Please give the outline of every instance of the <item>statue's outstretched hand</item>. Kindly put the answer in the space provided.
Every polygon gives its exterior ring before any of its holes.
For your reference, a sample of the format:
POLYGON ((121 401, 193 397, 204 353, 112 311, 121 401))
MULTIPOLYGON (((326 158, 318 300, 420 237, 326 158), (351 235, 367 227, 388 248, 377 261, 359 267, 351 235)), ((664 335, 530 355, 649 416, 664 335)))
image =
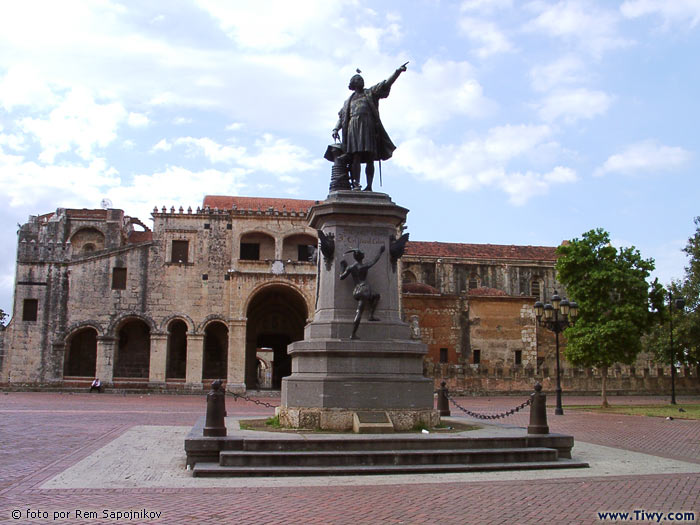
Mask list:
POLYGON ((406 67, 409 62, 406 62, 398 68, 398 71, 402 72, 406 72, 407 71, 407 67, 406 67))

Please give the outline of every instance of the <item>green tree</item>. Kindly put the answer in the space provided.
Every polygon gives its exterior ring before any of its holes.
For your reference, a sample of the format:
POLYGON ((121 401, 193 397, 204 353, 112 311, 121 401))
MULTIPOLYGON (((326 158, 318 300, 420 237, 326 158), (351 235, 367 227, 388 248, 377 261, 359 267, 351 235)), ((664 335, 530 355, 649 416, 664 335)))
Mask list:
MULTIPOLYGON (((680 311, 673 309, 673 321, 674 359, 675 363, 687 366, 700 366, 700 217, 696 217, 694 221, 696 229, 693 235, 689 238, 684 250, 688 258, 688 264, 685 268, 685 274, 682 280, 672 282, 669 286, 669 290, 672 297, 685 299, 685 308, 680 311)), ((655 355, 657 360, 666 364, 671 364, 669 310, 666 306, 662 311, 659 322, 645 339, 645 349, 655 355)), ((668 291, 665 296, 668 300, 668 291)))
POLYGON ((5 325, 5 321, 8 316, 4 311, 5 310, 0 309, 0 327, 4 327, 5 325))
POLYGON ((607 369, 615 363, 632 364, 642 348, 641 338, 657 320, 659 310, 663 308, 663 289, 657 280, 650 285, 647 280, 654 268, 654 259, 644 259, 634 247, 617 249, 610 244, 609 234, 602 229, 594 229, 556 249, 559 256, 556 265, 558 280, 566 287, 569 297, 579 305, 579 317, 574 325, 566 329, 567 345, 563 354, 569 362, 577 366, 600 368, 602 373, 601 397, 603 406, 607 406, 607 369))

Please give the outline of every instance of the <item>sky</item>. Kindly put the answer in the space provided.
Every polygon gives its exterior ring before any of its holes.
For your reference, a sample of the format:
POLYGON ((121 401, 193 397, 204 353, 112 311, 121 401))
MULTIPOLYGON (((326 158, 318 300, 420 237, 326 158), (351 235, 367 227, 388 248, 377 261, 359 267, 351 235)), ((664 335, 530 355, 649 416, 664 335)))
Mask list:
POLYGON ((384 126, 397 147, 393 158, 382 163, 382 191, 410 211, 407 224, 412 240, 554 246, 594 228, 605 228, 617 246, 636 246, 644 257, 656 260, 656 275, 664 284, 682 277, 686 260, 681 250, 694 230, 693 218, 700 214, 699 152, 700 0, 401 0, 397 1, 321 0, 238 2, 207 0, 155 0, 147 2, 108 0, 21 1, 5 3, 0 20, 0 283, 0 309, 11 312, 18 224, 60 207, 99 208, 104 200, 149 224, 153 206, 197 207, 206 194, 325 199, 332 165, 322 158, 356 67, 361 69, 367 87, 387 78, 404 62, 410 62, 379 107, 384 126))

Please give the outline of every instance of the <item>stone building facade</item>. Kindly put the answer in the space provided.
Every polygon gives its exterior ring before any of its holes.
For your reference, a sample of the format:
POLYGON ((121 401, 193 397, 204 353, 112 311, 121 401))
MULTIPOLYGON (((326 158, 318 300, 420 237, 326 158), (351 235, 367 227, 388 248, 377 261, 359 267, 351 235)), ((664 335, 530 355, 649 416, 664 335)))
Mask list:
MULTIPOLYGON (((308 200, 207 196, 197 209, 154 208, 152 229, 120 210, 57 209, 55 213, 32 217, 18 232, 17 265, 12 320, 0 336, 0 385, 15 387, 82 387, 98 376, 106 386, 160 390, 200 390, 212 379, 225 378, 230 389, 279 388, 281 378, 291 373, 286 345, 302 338, 304 325, 312 319, 316 300, 316 232, 307 225, 308 209, 317 202, 308 200)), ((539 297, 549 297, 559 287, 554 273, 555 247, 507 246, 426 242, 409 242, 400 266, 402 314, 429 348, 425 372, 439 381, 445 377, 453 388, 469 391, 529 391, 535 375, 546 382, 552 370, 553 338, 537 329, 531 304, 539 297)), ((659 375, 656 368, 646 376, 659 375)))

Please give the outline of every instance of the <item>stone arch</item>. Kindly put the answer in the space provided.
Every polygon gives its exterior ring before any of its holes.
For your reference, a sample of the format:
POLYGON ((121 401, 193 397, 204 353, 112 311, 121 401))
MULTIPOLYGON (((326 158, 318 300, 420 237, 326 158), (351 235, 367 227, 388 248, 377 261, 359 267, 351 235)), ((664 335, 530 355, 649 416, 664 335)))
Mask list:
POLYGON ((167 317, 161 322, 160 326, 160 330, 163 334, 168 332, 168 327, 172 321, 176 320, 180 320, 184 322, 187 326, 188 332, 194 332, 196 327, 194 321, 186 314, 175 314, 167 317))
POLYGON ((150 337, 153 330, 153 324, 148 322, 142 317, 133 315, 122 318, 120 322, 114 325, 116 329, 117 345, 114 361, 114 378, 148 378, 150 363, 150 337))
POLYGON ((180 316, 172 316, 170 322, 166 325, 167 341, 166 366, 166 379, 186 379, 187 350, 187 334, 189 326, 180 316))
POLYGON ((240 235, 238 244, 239 254, 239 259, 244 260, 272 260, 276 259, 276 238, 274 234, 261 228, 245 232, 240 235), (257 246, 257 250, 252 247, 257 246))
POLYGON ((105 335, 105 331, 102 324, 100 322, 93 320, 87 320, 85 321, 77 322, 70 325, 65 331, 65 335, 64 340, 67 344, 69 339, 72 335, 74 333, 84 328, 93 328, 97 333, 98 337, 105 335))
POLYGON ((225 317, 220 314, 209 314, 197 327, 196 333, 201 333, 205 332, 206 326, 215 321, 218 321, 226 325, 228 324, 225 317))
POLYGON ((303 331, 307 320, 309 308, 305 297, 301 291, 288 283, 274 282, 258 287, 250 296, 245 306, 247 319, 246 336, 245 380, 247 389, 258 389, 258 363, 257 354, 259 348, 270 348, 273 356, 271 387, 275 389, 281 388, 281 379, 291 373, 291 359, 287 353, 287 347, 290 343, 303 339, 303 331))
POLYGON ((74 254, 90 253, 91 252, 103 250, 105 247, 105 233, 98 228, 91 226, 87 226, 78 229, 71 235, 70 240, 72 248, 74 254))
POLYGON ((214 319, 207 323, 204 329, 202 377, 203 381, 219 379, 226 380, 227 376, 228 348, 228 334, 229 330, 227 324, 221 320, 214 319))
POLYGON ((402 272, 402 283, 416 283, 417 281, 416 275, 411 271, 410 270, 406 270, 402 272))
POLYGON ((88 324, 84 324, 79 328, 71 331, 66 339, 64 363, 64 368, 63 373, 64 377, 87 377, 92 378, 96 377, 97 342, 98 332, 96 328, 88 324))
POLYGON ((311 256, 318 243, 317 237, 304 231, 287 234, 282 241, 282 260, 288 261, 307 262, 311 261, 311 256))
POLYGON ((122 325, 131 320, 136 319, 140 320, 147 324, 151 333, 159 333, 156 324, 151 317, 143 315, 144 314, 129 312, 131 313, 125 313, 118 316, 112 321, 106 331, 105 335, 109 336, 118 337, 118 331, 122 326, 122 325))

